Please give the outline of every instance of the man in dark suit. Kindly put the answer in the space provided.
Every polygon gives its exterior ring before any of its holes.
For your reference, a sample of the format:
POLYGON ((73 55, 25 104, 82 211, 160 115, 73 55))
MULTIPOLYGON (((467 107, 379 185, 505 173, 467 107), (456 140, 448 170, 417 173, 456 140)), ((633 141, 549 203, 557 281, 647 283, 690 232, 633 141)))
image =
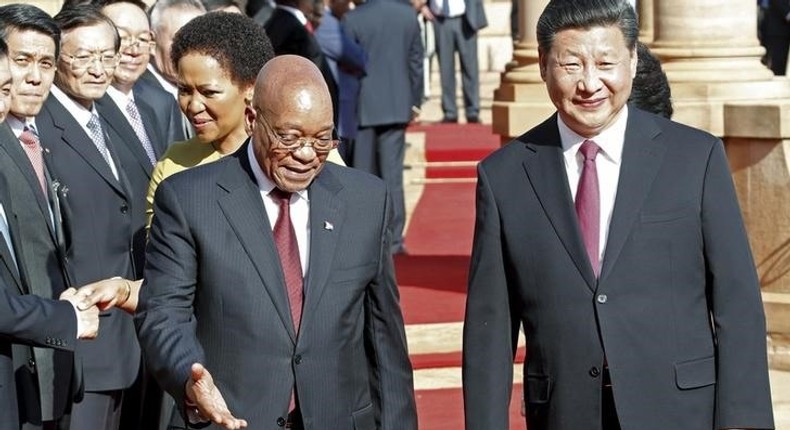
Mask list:
POLYGON ((345 15, 345 24, 350 36, 356 40, 368 55, 366 74, 361 80, 358 109, 359 129, 352 151, 352 166, 381 177, 388 185, 393 201, 393 252, 404 252, 403 241, 403 231, 405 223, 405 205, 403 185, 403 166, 405 151, 405 129, 410 120, 419 113, 423 94, 422 70, 423 62, 423 47, 420 36, 420 30, 413 8, 404 3, 386 0, 369 0, 345 15))
POLYGON ((422 12, 432 20, 436 44, 436 51, 439 67, 442 98, 443 122, 454 123, 458 121, 458 110, 456 100, 455 56, 457 52, 461 67, 462 91, 466 118, 468 123, 479 123, 479 76, 477 32, 488 25, 482 0, 429 0, 425 2, 429 7, 430 13, 422 12))
POLYGON ((175 99, 165 91, 158 87, 140 79, 150 61, 154 38, 145 10, 146 6, 141 0, 103 0, 101 9, 103 13, 115 23, 121 37, 121 58, 118 66, 114 72, 113 81, 105 97, 97 101, 100 108, 112 100, 118 109, 111 109, 115 118, 123 117, 127 120, 118 122, 128 124, 131 128, 121 124, 125 133, 137 138, 138 148, 135 152, 144 163, 146 158, 156 161, 164 152, 168 145, 176 141, 185 140, 184 128, 181 122, 181 114, 175 99))
POLYGON ((788 51, 790 48, 790 3, 786 0, 769 0, 763 16, 761 31, 761 41, 766 49, 766 56, 771 69, 776 76, 785 76, 788 58, 788 51))
MULTIPOLYGON (((44 219, 40 206, 47 207, 41 184, 23 150, 19 141, 4 121, 11 109, 19 116, 36 104, 13 103, 11 93, 29 91, 36 87, 20 79, 26 74, 20 69, 24 61, 15 61, 14 80, 9 66, 7 38, 13 42, 15 59, 29 58, 30 49, 46 47, 54 51, 55 44, 51 36, 57 34, 57 28, 43 11, 32 6, 16 5, 0 9, 0 19, 4 33, 0 42, 0 188, 0 407, 0 430, 59 428, 74 399, 78 396, 81 388, 78 374, 74 372, 73 350, 78 337, 95 338, 99 312, 94 308, 81 311, 77 308, 79 301, 73 290, 64 293, 64 281, 55 247, 53 217, 44 219), (71 301, 74 307, 51 300, 59 295, 71 301), (20 203, 19 212, 13 202, 20 203)), ((51 58, 48 49, 37 52, 47 61, 51 58)))
POLYGON ((287 55, 274 58, 265 65, 257 80, 253 104, 246 114, 253 131, 249 143, 225 159, 169 177, 158 187, 147 255, 145 277, 135 321, 143 351, 161 385, 174 397, 185 418, 194 423, 208 420, 226 428, 303 428, 411 430, 417 426, 411 371, 390 252, 390 205, 385 185, 366 173, 324 162, 334 145, 331 101, 319 70, 305 58, 287 55))
MULTIPOLYGON (((134 192, 126 173, 135 162, 123 148, 120 136, 99 117, 93 102, 103 96, 118 62, 119 36, 112 22, 91 5, 65 7, 54 18, 61 31, 61 51, 51 95, 37 117, 36 122, 52 173, 69 190, 64 205, 68 209, 66 257, 76 285, 82 285, 99 280, 118 277, 128 280, 135 280, 136 265, 141 265, 143 252, 137 245, 144 241, 144 204, 134 199, 134 192)), ((140 365, 139 347, 135 339, 131 317, 121 310, 111 309, 102 314, 102 336, 90 344, 82 343, 77 347, 83 358, 85 399, 73 407, 70 428, 87 429, 118 429, 123 391, 136 380, 140 365)))
POLYGON ((464 331, 463 374, 466 429, 507 430, 516 336, 522 324, 529 352, 523 369, 527 427, 531 430, 652 429, 696 430, 733 429, 772 429, 773 423, 766 354, 765 323, 760 290, 722 142, 714 136, 626 105, 637 68, 637 19, 632 7, 622 0, 551 0, 537 25, 540 71, 558 113, 485 159, 478 168, 477 213, 464 331))
POLYGON ((277 0, 277 6, 264 26, 269 37, 276 55, 299 55, 312 61, 320 70, 328 86, 333 106, 333 118, 337 121, 338 104, 338 87, 329 65, 314 34, 315 28, 310 19, 313 15, 315 4, 314 0, 277 0))

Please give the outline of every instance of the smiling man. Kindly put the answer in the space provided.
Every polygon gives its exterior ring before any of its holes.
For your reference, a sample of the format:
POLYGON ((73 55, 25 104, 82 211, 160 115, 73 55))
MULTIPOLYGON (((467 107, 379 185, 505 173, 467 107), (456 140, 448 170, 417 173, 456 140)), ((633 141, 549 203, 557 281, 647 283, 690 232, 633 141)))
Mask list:
MULTIPOLYGON (((112 22, 91 5, 65 7, 54 18, 61 32, 60 52, 56 59, 55 86, 36 119, 41 140, 48 152, 48 161, 53 175, 69 191, 62 203, 68 227, 65 248, 67 264, 76 286, 115 277, 135 280, 135 264, 142 261, 142 250, 135 247, 135 239, 143 235, 144 207, 134 199, 125 170, 133 161, 121 147, 122 138, 97 113, 94 102, 105 94, 119 60, 120 37, 112 22)), ((112 309, 102 314, 102 335, 93 343, 83 343, 78 346, 83 362, 85 398, 72 409, 71 428, 78 429, 114 430, 118 428, 124 389, 130 387, 137 377, 140 366, 139 348, 135 338, 131 317, 123 311, 112 309)))
POLYGON ((135 319, 141 346, 158 381, 175 399, 184 417, 193 423, 211 421, 225 428, 268 428, 360 430, 415 430, 417 425, 411 372, 391 255, 391 209, 385 183, 366 173, 325 162, 334 146, 331 98, 318 67, 302 56, 284 55, 270 60, 259 74, 247 119, 253 135, 238 151, 220 160, 167 178, 156 191, 154 220, 150 231, 145 278, 135 319))
POLYGON ((484 160, 478 168, 477 214, 464 329, 463 382, 467 430, 507 430, 508 408, 513 382, 513 362, 518 328, 523 326, 529 352, 523 369, 527 424, 530 430, 657 430, 772 429, 773 424, 766 358, 765 323, 759 286, 722 142, 713 136, 627 105, 637 64, 637 20, 633 8, 624 0, 551 0, 538 21, 539 67, 557 113, 484 160))

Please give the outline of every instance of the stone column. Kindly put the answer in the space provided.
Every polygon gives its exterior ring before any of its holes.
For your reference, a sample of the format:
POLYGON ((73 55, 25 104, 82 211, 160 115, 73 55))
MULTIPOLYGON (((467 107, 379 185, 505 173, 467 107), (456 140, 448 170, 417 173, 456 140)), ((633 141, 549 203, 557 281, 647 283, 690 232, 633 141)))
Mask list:
POLYGON ((649 45, 654 40, 654 0, 637 0, 637 11, 639 18, 640 29, 639 40, 644 43, 649 45))
POLYGON ((545 116, 552 108, 539 72, 536 30, 537 22, 549 0, 519 0, 519 39, 514 47, 513 60, 502 75, 499 88, 495 90, 492 108, 493 126, 495 132, 501 135, 504 142, 517 135, 538 123, 536 115, 545 116), (538 112, 532 112, 537 107, 538 112))

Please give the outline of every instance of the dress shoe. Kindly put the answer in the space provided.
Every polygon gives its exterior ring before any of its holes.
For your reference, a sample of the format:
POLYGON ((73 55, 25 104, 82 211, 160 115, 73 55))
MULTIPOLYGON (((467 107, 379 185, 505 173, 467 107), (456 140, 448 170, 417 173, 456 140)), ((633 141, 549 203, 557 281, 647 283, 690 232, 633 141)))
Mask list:
POLYGON ((458 123, 458 119, 456 118, 454 118, 444 117, 440 122, 444 124, 457 123, 458 123))
POLYGON ((467 117, 467 123, 472 124, 479 124, 480 122, 480 120, 478 116, 471 116, 467 117))

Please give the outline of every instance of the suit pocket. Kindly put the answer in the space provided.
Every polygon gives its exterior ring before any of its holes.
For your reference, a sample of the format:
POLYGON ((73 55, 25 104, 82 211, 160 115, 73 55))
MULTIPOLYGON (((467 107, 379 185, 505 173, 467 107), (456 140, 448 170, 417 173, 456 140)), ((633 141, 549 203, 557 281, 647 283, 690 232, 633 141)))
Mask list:
POLYGON ((544 404, 548 402, 550 398, 552 385, 551 380, 548 376, 542 375, 536 375, 527 375, 526 380, 526 392, 527 402, 531 404, 544 404))
POLYGON ((716 383, 716 368, 715 357, 707 357, 705 358, 675 363, 676 385, 682 390, 698 388, 714 384, 716 383))
POLYGON ((694 205, 688 205, 679 208, 656 212, 643 213, 639 216, 642 223, 654 223, 669 222, 699 213, 698 207, 694 205))
POLYGON ((376 429, 373 405, 369 403, 369 405, 363 408, 352 413, 352 418, 354 425, 354 430, 374 430, 376 429))

